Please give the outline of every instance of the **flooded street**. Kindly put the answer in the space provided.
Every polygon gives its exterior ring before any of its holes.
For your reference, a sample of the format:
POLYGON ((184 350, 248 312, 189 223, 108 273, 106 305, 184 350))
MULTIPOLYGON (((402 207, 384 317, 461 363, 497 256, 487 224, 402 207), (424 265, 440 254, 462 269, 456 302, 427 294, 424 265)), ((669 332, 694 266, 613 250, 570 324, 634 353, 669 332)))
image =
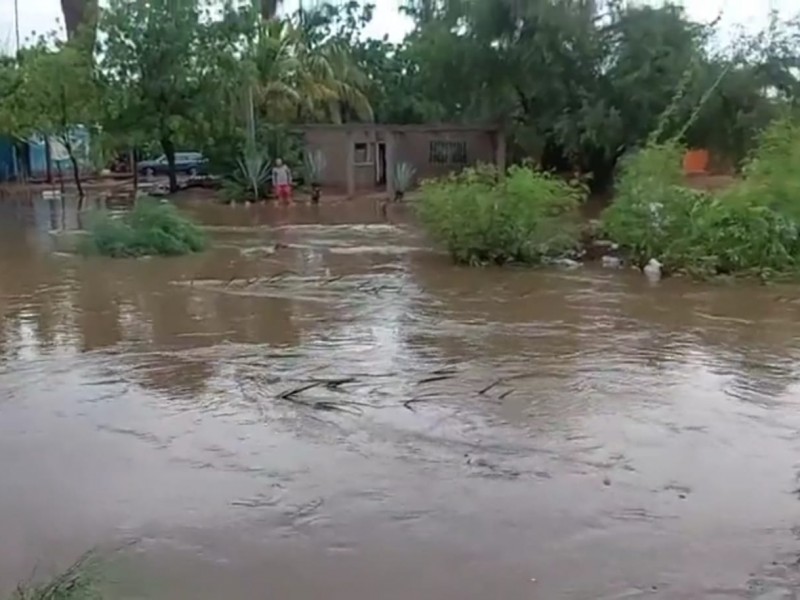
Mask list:
POLYGON ((586 268, 568 272, 456 267, 429 246, 400 206, 384 218, 372 201, 334 202, 319 207, 225 206, 184 200, 182 207, 208 227, 215 246, 204 254, 172 259, 122 260, 86 258, 55 252, 49 230, 76 219, 55 201, 0 198, 0 598, 37 566, 44 574, 65 566, 90 547, 115 548, 136 539, 108 565, 112 597, 182 600, 252 599, 407 600, 706 598, 793 599, 800 583, 800 502, 795 491, 800 460, 800 298, 797 286, 699 284, 673 278, 652 286, 638 273, 586 268))

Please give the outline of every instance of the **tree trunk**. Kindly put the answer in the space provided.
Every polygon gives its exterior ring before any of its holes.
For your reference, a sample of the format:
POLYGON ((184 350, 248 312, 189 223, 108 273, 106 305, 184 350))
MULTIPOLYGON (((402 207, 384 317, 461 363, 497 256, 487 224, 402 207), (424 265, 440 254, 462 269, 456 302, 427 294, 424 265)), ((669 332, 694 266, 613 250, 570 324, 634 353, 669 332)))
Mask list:
POLYGON ((56 166, 57 174, 58 172, 59 190, 62 197, 66 194, 65 193, 63 175, 61 168, 60 163, 57 163, 56 166))
POLYGON ((178 190, 177 178, 175 164, 175 148, 173 142, 169 136, 164 136, 161 140, 161 144, 168 163, 169 186, 169 190, 172 194, 178 190))
POLYGON ((81 207, 84 196, 85 196, 80 176, 80 172, 78 162, 74 155, 72 145, 67 134, 64 139, 65 145, 72 167, 72 171, 79 197, 79 208, 81 207))
POLYGON ((53 173, 51 153, 51 148, 49 136, 45 135, 45 142, 44 147, 45 155, 46 177, 46 181, 49 185, 53 183, 53 173))
POLYGON ((266 20, 270 20, 274 17, 278 7, 282 2, 282 0, 260 0, 260 11, 262 19, 266 20))
POLYGON ((98 4, 97 0, 60 0, 61 7, 68 39, 74 39, 77 33, 85 26, 90 36, 90 40, 93 45, 97 23, 98 9, 98 4))
POLYGON ((136 150, 134 146, 130 150, 130 156, 129 161, 132 169, 133 177, 133 198, 135 203, 138 192, 139 182, 139 177, 136 156, 136 150))

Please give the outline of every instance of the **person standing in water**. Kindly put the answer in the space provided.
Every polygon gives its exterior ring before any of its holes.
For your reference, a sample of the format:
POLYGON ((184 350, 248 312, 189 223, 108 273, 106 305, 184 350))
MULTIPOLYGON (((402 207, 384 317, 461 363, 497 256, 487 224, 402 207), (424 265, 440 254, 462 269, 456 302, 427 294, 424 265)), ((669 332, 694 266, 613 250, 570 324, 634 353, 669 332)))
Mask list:
POLYGON ((278 198, 281 203, 290 205, 292 197, 292 176, 291 171, 288 166, 284 164, 281 158, 277 158, 272 173, 272 182, 278 198))

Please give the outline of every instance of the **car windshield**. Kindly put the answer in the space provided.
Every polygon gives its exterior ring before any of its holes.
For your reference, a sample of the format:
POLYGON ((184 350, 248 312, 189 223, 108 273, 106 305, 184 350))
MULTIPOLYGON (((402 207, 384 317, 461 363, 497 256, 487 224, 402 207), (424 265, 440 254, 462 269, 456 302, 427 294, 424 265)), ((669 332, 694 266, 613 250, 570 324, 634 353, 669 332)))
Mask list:
POLYGON ((165 164, 167 163, 167 159, 165 155, 160 155, 155 161, 155 162, 165 164))

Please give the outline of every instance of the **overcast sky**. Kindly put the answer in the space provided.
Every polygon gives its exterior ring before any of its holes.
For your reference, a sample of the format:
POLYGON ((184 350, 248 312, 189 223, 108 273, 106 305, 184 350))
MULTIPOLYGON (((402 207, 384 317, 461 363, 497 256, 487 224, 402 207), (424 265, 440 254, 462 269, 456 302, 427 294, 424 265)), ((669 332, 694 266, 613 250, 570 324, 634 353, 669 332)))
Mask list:
MULTIPOLYGON (((770 7, 780 11, 783 16, 789 16, 799 9, 795 0, 682 0, 691 18, 706 21, 714 19, 722 11, 724 27, 740 25, 752 30, 757 30, 765 25, 770 7)), ((61 28, 60 0, 18 0, 19 26, 22 43, 35 32, 39 33, 61 28)), ((398 13, 398 6, 402 0, 372 0, 376 7, 374 20, 369 30, 370 35, 381 36, 387 33, 393 41, 401 39, 410 26, 407 20, 398 13)), ((0 0, 0 49, 13 51, 15 40, 14 0, 0 0)), ((299 0, 285 0, 285 10, 293 10, 297 7, 299 0)), ((307 4, 314 0, 306 0, 307 4)))

